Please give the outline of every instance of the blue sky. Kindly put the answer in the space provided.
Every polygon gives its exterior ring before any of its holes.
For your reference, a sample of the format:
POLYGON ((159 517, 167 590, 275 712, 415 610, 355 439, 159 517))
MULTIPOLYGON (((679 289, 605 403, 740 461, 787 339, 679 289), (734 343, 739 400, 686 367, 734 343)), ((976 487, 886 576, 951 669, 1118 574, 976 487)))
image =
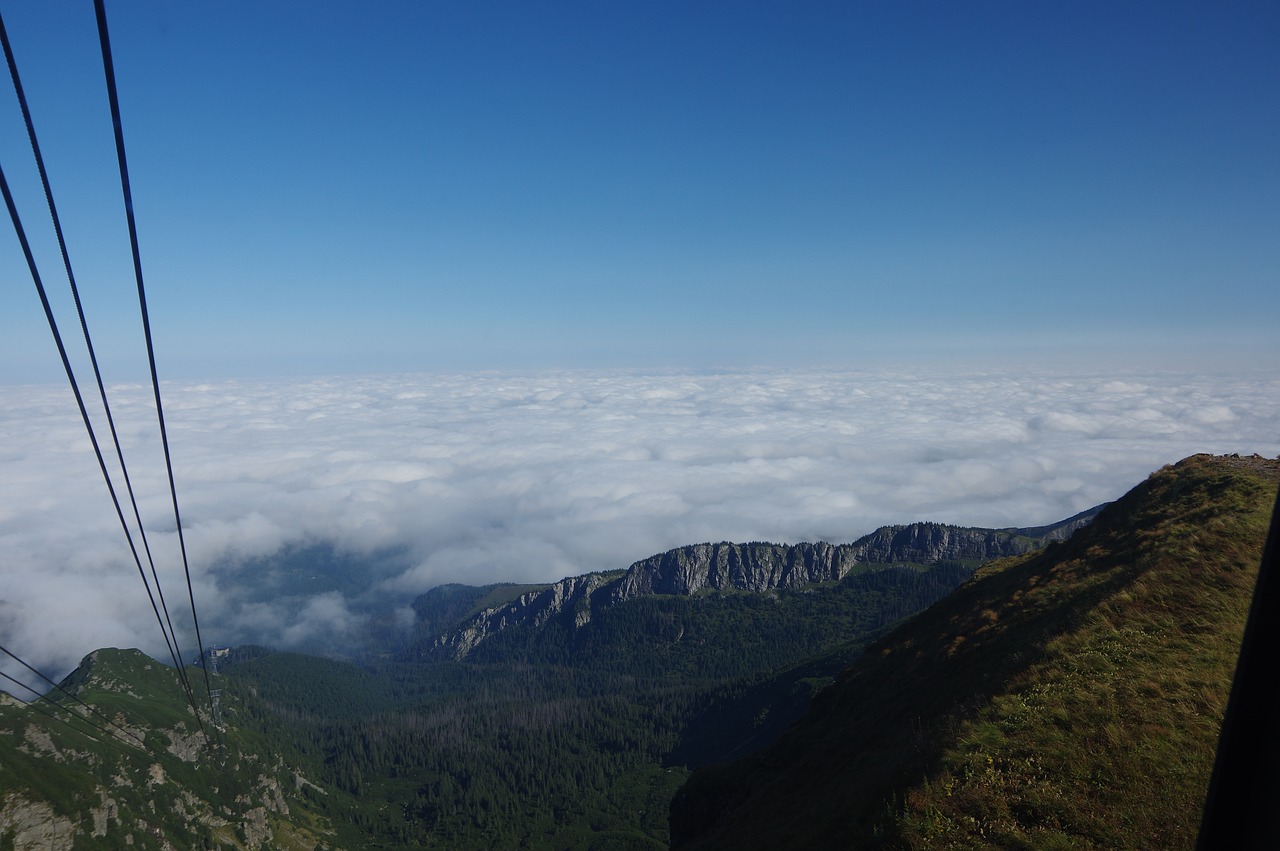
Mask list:
MULTIPOLYGON (((108 4, 141 241, 163 378, 561 367, 851 366, 916 358, 1180 358, 1195 363, 1280 360, 1274 333, 1280 260, 1280 8, 1273 3, 1190 4, 860 3, 113 3, 108 4)), ((0 5, 21 67, 98 343, 119 376, 141 376, 141 344, 91 2, 0 5)), ((0 381, 57 380, 60 371, 12 234, 0 250, 0 381)), ((38 245, 47 285, 64 291, 12 93, 0 100, 0 156, 38 245)))
MULTIPOLYGON (((368 563, 371 593, 409 597, 440 581, 540 581, 627 564, 664 548, 704 540, 852 540, 879 525, 925 519, 996 526, 1048 523, 1122 493, 1154 469, 1197 451, 1277 454, 1280 289, 1280 5, 1269 3, 467 3, 107 2, 160 375, 196 583, 215 642, 291 642, 290 633, 345 636, 366 600, 323 599, 299 611, 241 594, 235 571, 318 541, 368 563)), ((0 237, 0 638, 62 672, 93 647, 159 642, 69 396, 15 238, 0 237)), ((0 3, 29 96, 126 448, 167 581, 181 582, 150 398, 146 366, 91 2, 0 3)), ((73 353, 78 335, 13 93, 0 85, 0 152, 73 353)))

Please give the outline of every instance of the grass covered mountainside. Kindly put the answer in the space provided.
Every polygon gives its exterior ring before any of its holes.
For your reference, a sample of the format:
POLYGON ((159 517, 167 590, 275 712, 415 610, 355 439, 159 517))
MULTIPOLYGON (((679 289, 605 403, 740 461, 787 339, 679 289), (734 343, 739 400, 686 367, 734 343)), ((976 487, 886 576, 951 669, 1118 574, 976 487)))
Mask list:
POLYGON ((64 683, 129 732, 88 735, 80 722, 0 697, 0 848, 437 848, 658 849, 672 840, 683 847, 1180 847, 1193 835, 1278 472, 1276 461, 1197 457, 1157 473, 1071 538, 1059 540, 1088 517, 1039 530, 966 530, 929 523, 883 530, 851 546, 698 545, 637 562, 631 570, 578 577, 548 586, 443 587, 418 600, 418 636, 400 656, 389 650, 360 665, 257 648, 235 648, 217 676, 225 725, 206 749, 172 670, 133 651, 97 651, 64 683), (1049 548, 978 567, 975 552, 1045 545, 1049 548))
POLYGON ((816 699, 808 715, 769 748, 747 759, 695 772, 672 803, 672 846, 683 849, 861 847, 920 848, 1192 848, 1280 473, 1280 462, 1249 458, 1196 456, 1154 474, 1070 539, 1038 553, 990 563, 953 594, 879 642, 816 699))
POLYGON ((218 732, 204 719, 203 730, 188 709, 175 671, 134 650, 96 650, 61 684, 67 693, 51 692, 57 707, 41 702, 29 706, 0 694, 0 849, 186 849, 264 847, 310 851, 331 833, 299 803, 310 781, 282 759, 277 750, 252 729, 233 726, 218 732), (67 695, 74 695, 97 711, 96 715, 67 695))

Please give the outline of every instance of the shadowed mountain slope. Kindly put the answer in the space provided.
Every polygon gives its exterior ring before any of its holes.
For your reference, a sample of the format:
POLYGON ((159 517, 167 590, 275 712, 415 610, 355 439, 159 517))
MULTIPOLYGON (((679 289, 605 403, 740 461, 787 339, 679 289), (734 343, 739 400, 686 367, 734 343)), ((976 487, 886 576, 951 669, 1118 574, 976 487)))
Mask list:
POLYGON ((1155 473, 1070 539, 1037 553, 990 563, 960 589, 877 644, 816 699, 809 714, 771 747, 749 759, 696 772, 675 798, 671 808, 672 846, 681 849, 860 847, 945 848, 1190 848, 1194 839, 1280 471, 1280 462, 1257 458, 1195 456, 1155 473))

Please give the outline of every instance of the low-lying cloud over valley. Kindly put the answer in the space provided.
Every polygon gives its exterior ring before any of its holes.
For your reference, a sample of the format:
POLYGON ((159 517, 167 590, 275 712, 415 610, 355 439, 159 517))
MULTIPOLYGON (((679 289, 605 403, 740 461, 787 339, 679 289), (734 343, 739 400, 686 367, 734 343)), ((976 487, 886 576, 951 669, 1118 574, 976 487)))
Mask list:
MULTIPOLYGON (((680 544, 719 540, 851 541, 880 525, 925 520, 998 527, 1049 523, 1120 495, 1153 470, 1194 452, 1280 454, 1280 376, 983 372, 949 375, 883 371, 625 372, 573 371, 524 375, 471 374, 165 384, 165 406, 186 539, 205 644, 265 643, 288 648, 359 640, 372 602, 391 603, 403 625, 413 596, 442 582, 546 581, 593 570, 616 568, 680 544)), ((98 646, 136 646, 167 659, 157 625, 67 388, 0 385, 0 642, 58 676, 98 646)), ((190 622, 149 387, 127 386, 113 390, 113 406, 174 621, 190 622)))

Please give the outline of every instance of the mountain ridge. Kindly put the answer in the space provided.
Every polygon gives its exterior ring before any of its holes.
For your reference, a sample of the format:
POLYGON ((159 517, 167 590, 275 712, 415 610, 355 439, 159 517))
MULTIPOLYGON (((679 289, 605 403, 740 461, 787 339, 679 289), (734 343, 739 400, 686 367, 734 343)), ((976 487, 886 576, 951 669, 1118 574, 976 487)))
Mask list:
POLYGON ((1162 468, 1099 514, 1082 533, 1039 552, 989 563, 952 594, 876 643, 830 687, 815 697, 810 712, 769 747, 745 759, 696 771, 671 802, 672 848, 945 847, 1129 848, 1192 847, 1280 470, 1280 460, 1202 455, 1162 468))
MULTIPOLYGON (((585 626, 596 612, 644 595, 692 595, 706 591, 735 591, 767 592, 780 589, 797 590, 810 585, 841 580, 855 570, 898 564, 931 564, 947 560, 978 563, 994 558, 1024 553, 1061 539, 1087 524, 1104 507, 1104 503, 1056 523, 1040 527, 995 529, 926 522, 881 527, 849 544, 803 543, 791 545, 762 542, 738 543, 721 542, 686 545, 634 562, 625 572, 594 572, 571 577, 520 593, 517 597, 474 613, 466 623, 455 624, 432 637, 415 651, 419 658, 464 659, 492 635, 517 626, 540 626, 552 618, 571 612, 575 627, 585 626)), ((437 627, 442 619, 430 612, 429 591, 414 602, 420 620, 437 627)), ((449 586, 452 598, 465 593, 457 589, 473 586, 449 586)))

